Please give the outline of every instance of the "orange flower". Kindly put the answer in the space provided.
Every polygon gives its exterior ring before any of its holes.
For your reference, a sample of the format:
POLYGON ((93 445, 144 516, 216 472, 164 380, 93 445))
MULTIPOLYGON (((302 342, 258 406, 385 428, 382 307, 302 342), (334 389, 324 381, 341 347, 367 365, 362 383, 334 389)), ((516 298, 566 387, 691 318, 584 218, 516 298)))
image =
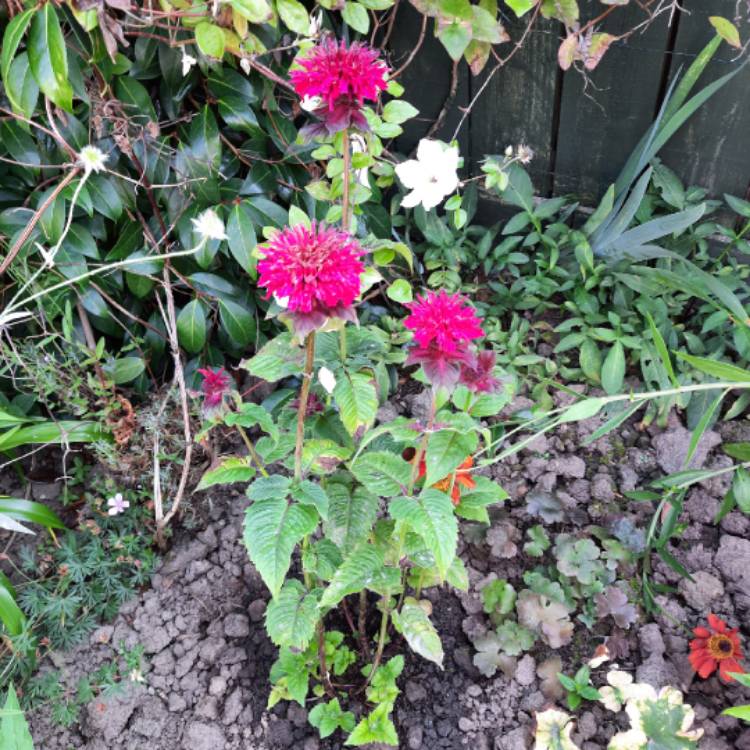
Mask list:
MULTIPOLYGON (((445 493, 450 493, 453 504, 457 506, 460 502, 462 489, 471 490, 476 487, 476 483, 471 474, 471 469, 473 466, 473 459, 470 455, 464 461, 456 470, 457 471, 431 486, 445 493)), ((426 464, 424 458, 420 462, 418 474, 418 479, 423 478, 426 474, 426 464)), ((415 457, 408 458, 404 455, 411 463, 415 457)))
POLYGON ((701 678, 706 679, 718 668, 721 679, 727 682, 733 680, 729 673, 745 673, 737 660, 744 658, 738 633, 738 628, 728 629, 726 622, 713 614, 708 614, 708 628, 698 627, 694 629, 695 639, 690 642, 690 649, 689 660, 693 668, 701 678))

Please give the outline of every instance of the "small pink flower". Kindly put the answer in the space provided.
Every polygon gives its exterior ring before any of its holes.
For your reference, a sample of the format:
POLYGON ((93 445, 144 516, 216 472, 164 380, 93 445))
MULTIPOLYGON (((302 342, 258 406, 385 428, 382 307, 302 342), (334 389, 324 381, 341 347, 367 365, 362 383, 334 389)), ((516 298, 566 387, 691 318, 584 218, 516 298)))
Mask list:
POLYGON ((116 493, 112 498, 107 499, 108 515, 115 516, 125 512, 130 506, 130 503, 124 499, 121 493, 116 493))
POLYGON ((203 394, 203 406, 205 410, 210 411, 216 409, 221 406, 225 397, 230 393, 232 382, 232 378, 222 367, 215 370, 211 368, 202 368, 197 371, 203 376, 203 380, 201 384, 201 390, 203 394))
POLYGON ((365 270, 360 258, 365 252, 354 238, 343 231, 314 221, 309 228, 301 224, 282 230, 262 248, 263 256, 256 266, 259 274, 258 285, 268 290, 267 298, 272 296, 283 301, 297 335, 301 338, 324 325, 329 318, 357 319, 352 305, 361 292, 361 275, 365 270))
POLYGON ((477 353, 472 353, 467 360, 461 367, 460 374, 460 383, 464 385, 471 391, 475 393, 492 393, 497 391, 500 385, 500 381, 494 377, 493 373, 496 363, 496 356, 494 352, 488 350, 484 350, 477 353))
POLYGON ((410 353, 406 363, 422 365, 429 380, 435 385, 450 388, 456 385, 459 379, 462 365, 470 362, 472 356, 471 341, 483 337, 484 333, 480 325, 481 320, 465 298, 458 294, 451 295, 442 290, 438 292, 429 292, 407 306, 411 312, 404 322, 405 326, 414 332, 415 346, 410 353))
MULTIPOLYGON (((329 37, 298 61, 300 68, 290 73, 291 81, 298 95, 303 98, 319 98, 323 104, 313 112, 322 120, 322 129, 331 134, 351 126, 364 130, 368 128, 361 110, 366 100, 375 100, 381 91, 386 89, 388 69, 377 51, 364 44, 356 42, 347 47, 344 41, 339 42, 329 37)), ((306 135, 317 135, 317 129, 313 126, 306 135)))

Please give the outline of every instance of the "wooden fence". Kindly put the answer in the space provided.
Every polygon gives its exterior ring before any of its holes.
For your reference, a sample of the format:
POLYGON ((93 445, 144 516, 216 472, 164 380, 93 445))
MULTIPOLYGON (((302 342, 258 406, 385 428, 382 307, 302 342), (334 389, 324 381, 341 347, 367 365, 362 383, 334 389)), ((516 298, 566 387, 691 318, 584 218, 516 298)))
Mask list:
MULTIPOLYGON (((659 110, 670 80, 681 69, 685 69, 714 34, 707 18, 713 14, 733 18, 738 0, 681 0, 683 8, 670 27, 666 13, 644 31, 614 45, 591 74, 588 88, 578 71, 562 72, 555 63, 561 36, 560 24, 542 21, 531 31, 522 49, 489 82, 462 125, 457 137, 469 172, 476 175, 484 155, 502 153, 507 145, 526 143, 536 152, 529 170, 541 195, 575 194, 586 205, 595 205, 659 110)), ((694 115, 661 152, 661 159, 687 183, 707 187, 714 196, 726 192, 745 197, 750 187, 750 64, 694 115)), ((450 91, 452 63, 434 36, 431 22, 423 47, 403 76, 407 99, 420 110, 420 117, 402 137, 401 148, 408 152, 427 131, 444 106, 450 91)), ((457 88, 437 137, 449 140, 492 67, 492 58, 481 75, 472 77, 464 61, 458 66, 457 88)), ((394 61, 406 58, 419 36, 421 17, 408 3, 402 0, 391 44, 394 61)), ((738 65, 733 49, 723 43, 695 90, 714 80, 738 65)), ((619 28, 611 24, 606 30, 617 35, 645 18, 635 1, 612 15, 619 28)), ((507 25, 515 41, 524 27, 509 18, 507 25)), ((740 30, 744 41, 750 30, 746 25, 740 30)), ((500 54, 507 54, 511 45, 499 46, 500 54)))

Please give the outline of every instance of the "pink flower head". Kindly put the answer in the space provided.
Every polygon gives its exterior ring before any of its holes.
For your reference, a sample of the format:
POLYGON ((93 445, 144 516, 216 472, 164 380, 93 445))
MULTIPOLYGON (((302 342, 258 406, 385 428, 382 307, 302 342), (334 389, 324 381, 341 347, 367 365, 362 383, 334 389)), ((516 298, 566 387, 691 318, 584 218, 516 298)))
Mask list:
POLYGON ((451 388, 459 381, 460 367, 471 361, 470 341, 483 337, 484 333, 480 325, 481 320, 465 298, 458 294, 451 295, 442 290, 438 292, 429 292, 407 306, 411 312, 404 322, 405 326, 414 332, 415 347, 411 350, 407 363, 422 365, 428 378, 435 385, 451 388))
POLYGON ((477 353, 472 353, 461 367, 460 374, 460 383, 464 385, 471 391, 475 393, 492 393, 497 391, 500 385, 500 381, 494 377, 493 373, 496 363, 496 356, 494 352, 487 350, 483 350, 477 353))
POLYGON ((204 377, 200 387, 204 397, 203 406, 206 411, 211 411, 219 408, 230 391, 232 383, 232 378, 222 367, 215 370, 211 368, 202 368, 197 371, 204 377))
POLYGON ((328 319, 333 317, 355 321, 356 317, 352 306, 361 291, 360 276, 365 270, 360 258, 365 252, 349 233, 313 221, 310 227, 300 224, 282 230, 262 248, 263 258, 256 264, 259 275, 258 284, 268 290, 267 298, 273 295, 280 304, 286 307, 294 325, 295 332, 300 338, 323 326, 328 319))
MULTIPOLYGON (((339 42, 329 37, 311 50, 309 54, 298 61, 301 68, 291 71, 290 78, 295 90, 300 97, 320 98, 322 105, 313 112, 322 120, 324 130, 331 134, 351 126, 363 130, 368 127, 361 111, 365 100, 376 100, 380 92, 386 88, 388 68, 379 57, 379 52, 362 43, 355 42, 348 47, 343 41, 339 42)), ((308 131, 308 135, 316 134, 308 131)))

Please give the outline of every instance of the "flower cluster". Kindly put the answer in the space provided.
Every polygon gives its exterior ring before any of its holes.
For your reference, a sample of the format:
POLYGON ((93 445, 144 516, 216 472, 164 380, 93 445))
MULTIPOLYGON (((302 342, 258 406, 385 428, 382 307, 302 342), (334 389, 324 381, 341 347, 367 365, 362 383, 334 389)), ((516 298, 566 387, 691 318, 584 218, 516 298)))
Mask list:
POLYGON ((201 391, 203 395, 203 408, 205 413, 210 414, 219 409, 223 405, 225 397, 231 392, 232 377, 222 367, 215 370, 211 368, 202 368, 197 371, 203 376, 203 380, 201 384, 201 391))
POLYGON ((495 364, 494 354, 490 352, 476 352, 471 342, 484 336, 480 318, 464 296, 439 292, 429 292, 407 306, 411 312, 404 321, 405 326, 413 332, 415 345, 410 351, 407 364, 420 364, 433 385, 452 388, 460 381, 474 392, 488 392, 497 389, 498 382, 492 375, 495 364))
POLYGON ((708 614, 708 627, 698 627, 694 629, 695 638, 690 643, 690 649, 689 660, 693 668, 701 678, 706 679, 718 669, 721 679, 728 682, 734 679, 730 673, 745 673, 738 661, 743 657, 737 628, 729 629, 725 621, 713 614, 708 614))
POLYGON ((300 67, 290 73, 291 81, 297 94, 304 99, 320 102, 312 111, 321 120, 319 124, 306 127, 301 132, 307 137, 333 134, 350 126, 360 130, 367 130, 367 123, 362 110, 365 101, 377 99, 380 92, 386 88, 388 70, 377 51, 364 44, 355 42, 349 46, 332 38, 327 38, 307 55, 298 61, 300 67))
POLYGON ((365 252, 356 240, 346 232, 313 221, 309 227, 302 224, 287 228, 275 235, 262 249, 263 256, 256 266, 259 274, 258 284, 267 290, 269 299, 272 295, 281 307, 285 308, 298 337, 302 338, 312 331, 322 328, 330 317, 352 321, 356 320, 353 305, 361 290, 361 275, 365 270, 360 258, 365 252))

